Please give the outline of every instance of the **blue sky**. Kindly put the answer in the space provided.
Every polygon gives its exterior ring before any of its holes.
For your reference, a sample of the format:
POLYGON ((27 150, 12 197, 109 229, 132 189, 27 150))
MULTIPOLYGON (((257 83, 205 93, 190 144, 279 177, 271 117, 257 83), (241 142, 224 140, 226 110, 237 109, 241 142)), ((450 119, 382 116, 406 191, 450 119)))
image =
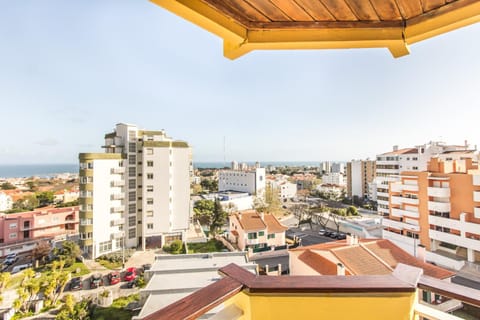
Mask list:
POLYGON ((75 163, 79 152, 100 152, 104 133, 109 132, 117 122, 133 123, 148 129, 165 129, 170 136, 190 142, 194 149, 194 161, 223 160, 223 141, 226 137, 226 160, 250 161, 307 161, 360 159, 388 151, 395 144, 406 147, 438 139, 451 143, 462 143, 466 139, 473 144, 479 143, 480 94, 478 76, 480 72, 480 23, 413 45, 409 56, 395 60, 386 49, 299 51, 256 51, 234 61, 223 58, 220 39, 145 0, 23 0, 2 2, 0 15, 0 164, 31 163, 75 163))

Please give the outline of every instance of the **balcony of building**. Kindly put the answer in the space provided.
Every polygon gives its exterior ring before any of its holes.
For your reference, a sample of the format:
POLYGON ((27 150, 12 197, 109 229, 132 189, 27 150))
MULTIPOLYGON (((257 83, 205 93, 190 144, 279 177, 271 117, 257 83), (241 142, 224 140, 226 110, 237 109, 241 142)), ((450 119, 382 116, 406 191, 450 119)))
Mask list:
POLYGON ((111 170, 111 174, 121 174, 125 173, 125 168, 123 167, 120 167, 116 168, 112 168, 111 170))
POLYGON ((464 237, 460 235, 455 234, 448 232, 443 232, 446 230, 448 230, 452 227, 439 227, 444 228, 443 231, 437 230, 429 229, 429 235, 430 239, 435 240, 442 242, 469 249, 476 250, 480 249, 480 240, 464 237))
POLYGON ((401 231, 402 230, 407 230, 411 231, 418 232, 420 231, 420 227, 417 225, 404 222, 397 221, 392 219, 384 218, 382 220, 382 226, 396 229, 401 231))
POLYGON ((111 239, 113 239, 111 240, 120 239, 124 237, 124 232, 123 231, 121 232, 112 233, 111 235, 111 239))
POLYGON ((435 197, 439 197, 446 198, 450 197, 450 188, 432 187, 428 187, 428 196, 435 197))
POLYGON ((111 213, 123 213, 125 209, 123 206, 118 206, 120 207, 113 207, 110 209, 111 213))
POLYGON ((111 187, 123 187, 125 185, 125 181, 123 180, 113 180, 115 181, 111 181, 111 187))
POLYGON ((480 202, 480 191, 473 191, 473 200, 476 202, 480 202))
POLYGON ((480 207, 475 207, 474 210, 474 217, 480 219, 480 207))
POLYGON ((451 207, 450 202, 444 202, 432 201, 428 201, 428 208, 430 211, 445 212, 449 212, 451 211, 451 207))
POLYGON ((124 198, 124 194, 118 193, 114 193, 116 194, 111 194, 111 200, 123 200, 124 198))
POLYGON ((408 217, 415 218, 419 218, 419 212, 410 211, 397 208, 391 208, 391 215, 400 218, 405 216, 408 217))
POLYGON ((476 186, 480 186, 480 176, 479 174, 475 174, 474 176, 473 174, 473 185, 476 186))
POLYGON ((124 219, 114 219, 116 220, 112 220, 111 223, 112 226, 117 226, 124 225, 125 221, 124 219))

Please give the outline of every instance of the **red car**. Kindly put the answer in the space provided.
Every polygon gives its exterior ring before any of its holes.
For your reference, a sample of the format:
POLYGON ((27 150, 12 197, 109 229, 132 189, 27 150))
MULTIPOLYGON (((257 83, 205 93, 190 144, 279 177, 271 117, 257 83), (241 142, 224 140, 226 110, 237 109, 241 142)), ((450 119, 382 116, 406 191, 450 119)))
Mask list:
POLYGON ((135 279, 137 275, 136 270, 136 268, 132 267, 131 267, 127 269, 124 277, 124 281, 130 281, 135 279))
POLYGON ((119 272, 113 271, 115 272, 111 272, 108 276, 110 286, 111 285, 113 285, 119 283, 121 279, 120 274, 119 272))

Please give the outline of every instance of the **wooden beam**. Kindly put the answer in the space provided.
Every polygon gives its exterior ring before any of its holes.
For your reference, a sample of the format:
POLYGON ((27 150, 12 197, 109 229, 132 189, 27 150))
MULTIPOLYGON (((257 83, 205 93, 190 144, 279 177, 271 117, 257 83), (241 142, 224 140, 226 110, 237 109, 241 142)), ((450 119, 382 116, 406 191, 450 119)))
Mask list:
POLYGON ((179 16, 216 35, 226 40, 239 43, 245 39, 247 32, 246 28, 239 23, 226 16, 221 12, 214 9, 200 0, 150 0, 150 1, 179 16))
POLYGON ((462 27, 475 23, 480 22, 480 1, 476 0, 459 0, 445 5, 439 8, 410 19, 406 21, 405 35, 406 41, 409 44, 415 43, 462 27))

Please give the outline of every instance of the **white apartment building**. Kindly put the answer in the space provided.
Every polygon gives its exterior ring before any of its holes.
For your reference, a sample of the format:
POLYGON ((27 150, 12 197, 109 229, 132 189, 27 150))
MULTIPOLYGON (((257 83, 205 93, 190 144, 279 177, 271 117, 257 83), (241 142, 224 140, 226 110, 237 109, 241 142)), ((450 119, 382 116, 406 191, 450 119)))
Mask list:
POLYGON ((7 193, 0 192, 0 212, 6 211, 12 209, 13 202, 11 196, 6 194, 7 193))
POLYGON ((295 197, 296 197, 297 191, 297 185, 294 183, 289 182, 287 179, 274 177, 276 178, 268 178, 267 182, 271 187, 273 189, 278 191, 278 195, 280 199, 284 200, 291 199, 295 197))
MULTIPOLYGON (((118 208, 123 207, 123 216, 124 224, 122 228, 126 247, 133 248, 137 247, 142 249, 160 247, 176 239, 185 240, 185 234, 189 227, 190 213, 190 184, 193 173, 191 148, 186 142, 174 140, 166 135, 165 130, 157 131, 143 130, 134 125, 119 123, 113 132, 105 135, 105 155, 122 158, 121 178, 124 182, 117 198, 123 200, 118 208)), ((110 190, 113 182, 111 177, 105 175, 93 188, 110 190)), ((97 207, 107 206, 108 197, 102 196, 91 199, 94 212, 97 207)), ((95 163, 91 173, 95 178, 96 172, 95 163)), ((80 176, 85 175, 81 170, 80 176)), ((82 166, 82 153, 80 159, 82 166)), ((97 223, 94 218, 93 224, 97 223)))
POLYGON ((378 211, 379 215, 385 216, 389 214, 388 189, 389 182, 399 181, 399 174, 403 171, 425 171, 429 160, 434 156, 446 160, 453 160, 460 159, 464 157, 471 158, 477 155, 470 150, 468 144, 462 145, 446 145, 445 143, 433 141, 425 144, 410 148, 399 149, 398 146, 394 146, 392 151, 378 155, 376 158, 376 180, 378 211))
POLYGON ((253 168, 255 169, 239 170, 220 170, 219 175, 218 186, 219 192, 226 191, 231 191, 246 192, 252 195, 263 196, 265 192, 266 178, 265 168, 253 168))
POLYGON ((346 184, 344 175, 340 173, 335 173, 331 172, 333 173, 324 174, 322 177, 322 184, 336 185, 339 186, 345 186, 346 184))
POLYGON ((80 195, 79 199, 80 207, 79 235, 80 241, 80 246, 85 255, 93 258, 122 249, 124 237, 124 196, 123 187, 124 183, 123 174, 125 170, 123 167, 123 160, 121 154, 89 153, 82 153, 79 155, 80 165, 80 195))
POLYGON ((331 162, 329 161, 323 161, 325 162, 321 162, 319 168, 320 172, 329 173, 331 172, 331 162))
POLYGON ((347 183, 347 194, 349 198, 356 197, 363 199, 370 194, 370 184, 374 181, 375 175, 375 161, 368 160, 353 160, 347 163, 346 176, 347 183))
POLYGON ((341 162, 335 162, 331 164, 331 173, 345 173, 345 164, 341 162))

